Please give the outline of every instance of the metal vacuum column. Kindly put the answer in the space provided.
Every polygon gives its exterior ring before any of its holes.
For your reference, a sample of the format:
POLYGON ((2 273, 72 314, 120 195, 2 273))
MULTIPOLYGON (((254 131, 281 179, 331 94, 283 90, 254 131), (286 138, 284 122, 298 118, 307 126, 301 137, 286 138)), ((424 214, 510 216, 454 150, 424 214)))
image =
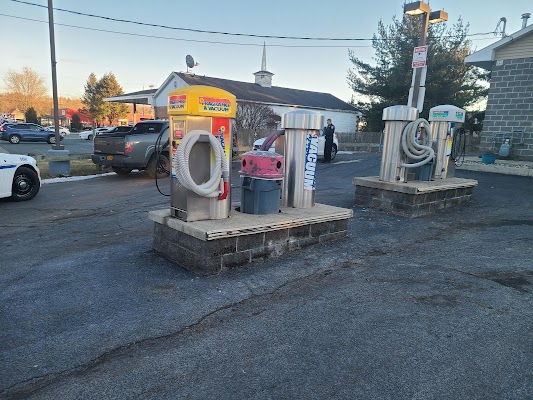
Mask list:
POLYGON ((302 208, 310 208, 314 206, 315 189, 316 167, 318 156, 318 143, 319 131, 324 127, 324 117, 318 113, 304 110, 297 110, 283 114, 282 123, 282 128, 285 129, 285 144, 284 148, 285 164, 285 176, 282 197, 282 205, 287 207, 302 208))
POLYGON ((403 130, 408 123, 417 119, 418 113, 417 108, 401 105, 384 108, 382 119, 385 123, 382 156, 380 174, 379 180, 389 182, 406 182, 406 176, 405 168, 401 167, 402 163, 407 162, 407 158, 402 151, 401 142, 401 138, 403 130))
POLYGON ((449 157, 452 151, 453 137, 452 124, 459 123, 464 123, 465 119, 465 110, 452 105, 442 105, 430 108, 428 120, 431 122, 431 137, 436 156, 435 167, 433 177, 435 179, 445 179, 453 176, 453 170, 451 174, 448 173, 449 165, 449 157))

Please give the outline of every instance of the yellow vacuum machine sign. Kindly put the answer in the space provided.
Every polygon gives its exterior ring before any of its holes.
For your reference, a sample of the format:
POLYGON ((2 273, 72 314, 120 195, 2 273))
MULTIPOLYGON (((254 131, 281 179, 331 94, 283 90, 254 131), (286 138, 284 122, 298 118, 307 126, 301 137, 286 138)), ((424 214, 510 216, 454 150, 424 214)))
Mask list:
POLYGON ((236 108, 236 99, 234 95, 224 90, 213 87, 198 85, 193 85, 172 91, 168 95, 168 115, 190 115, 222 117, 231 118, 235 118, 236 108))

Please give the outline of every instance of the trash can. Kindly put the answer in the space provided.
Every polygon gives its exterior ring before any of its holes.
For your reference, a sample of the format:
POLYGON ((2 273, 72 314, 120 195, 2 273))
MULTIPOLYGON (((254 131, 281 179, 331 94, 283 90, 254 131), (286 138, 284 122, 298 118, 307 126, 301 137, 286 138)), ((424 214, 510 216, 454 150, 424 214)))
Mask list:
POLYGON ((272 180, 243 176, 241 182, 241 212, 249 214, 274 214, 279 212, 282 186, 282 180, 272 180))
POLYGON ((240 175, 241 173, 241 204, 240 211, 249 214, 271 214, 278 213, 280 208, 282 187, 283 179, 284 161, 282 156, 274 152, 264 151, 252 151, 242 154, 240 175))

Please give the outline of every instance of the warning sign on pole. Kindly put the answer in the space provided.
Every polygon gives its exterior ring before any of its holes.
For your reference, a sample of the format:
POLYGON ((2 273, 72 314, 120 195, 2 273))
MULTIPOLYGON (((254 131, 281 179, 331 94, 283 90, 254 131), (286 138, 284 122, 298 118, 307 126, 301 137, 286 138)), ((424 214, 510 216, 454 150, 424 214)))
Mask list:
POLYGON ((413 53, 412 68, 417 68, 426 67, 427 53, 428 46, 418 46, 420 47, 415 47, 413 53))

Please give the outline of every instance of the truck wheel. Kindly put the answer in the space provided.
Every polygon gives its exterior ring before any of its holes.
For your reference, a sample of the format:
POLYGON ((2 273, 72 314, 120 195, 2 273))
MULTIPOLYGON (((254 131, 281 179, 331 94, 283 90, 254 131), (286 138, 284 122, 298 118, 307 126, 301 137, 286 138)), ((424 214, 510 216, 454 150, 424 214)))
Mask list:
POLYGON ((159 163, 156 162, 156 155, 154 154, 150 159, 146 168, 146 173, 152 178, 156 178, 161 179, 169 176, 170 172, 170 161, 167 154, 161 154, 159 158, 159 163))
POLYGON ((132 170, 132 169, 127 168, 115 167, 113 166, 112 168, 115 173, 119 175, 123 175, 124 176, 129 174, 132 170))
POLYGON ((39 179, 37 173, 33 169, 26 167, 19 167, 15 173, 13 180, 12 187, 12 191, 11 200, 16 201, 20 201, 29 200, 33 198, 38 193, 40 188, 40 184, 39 179))

